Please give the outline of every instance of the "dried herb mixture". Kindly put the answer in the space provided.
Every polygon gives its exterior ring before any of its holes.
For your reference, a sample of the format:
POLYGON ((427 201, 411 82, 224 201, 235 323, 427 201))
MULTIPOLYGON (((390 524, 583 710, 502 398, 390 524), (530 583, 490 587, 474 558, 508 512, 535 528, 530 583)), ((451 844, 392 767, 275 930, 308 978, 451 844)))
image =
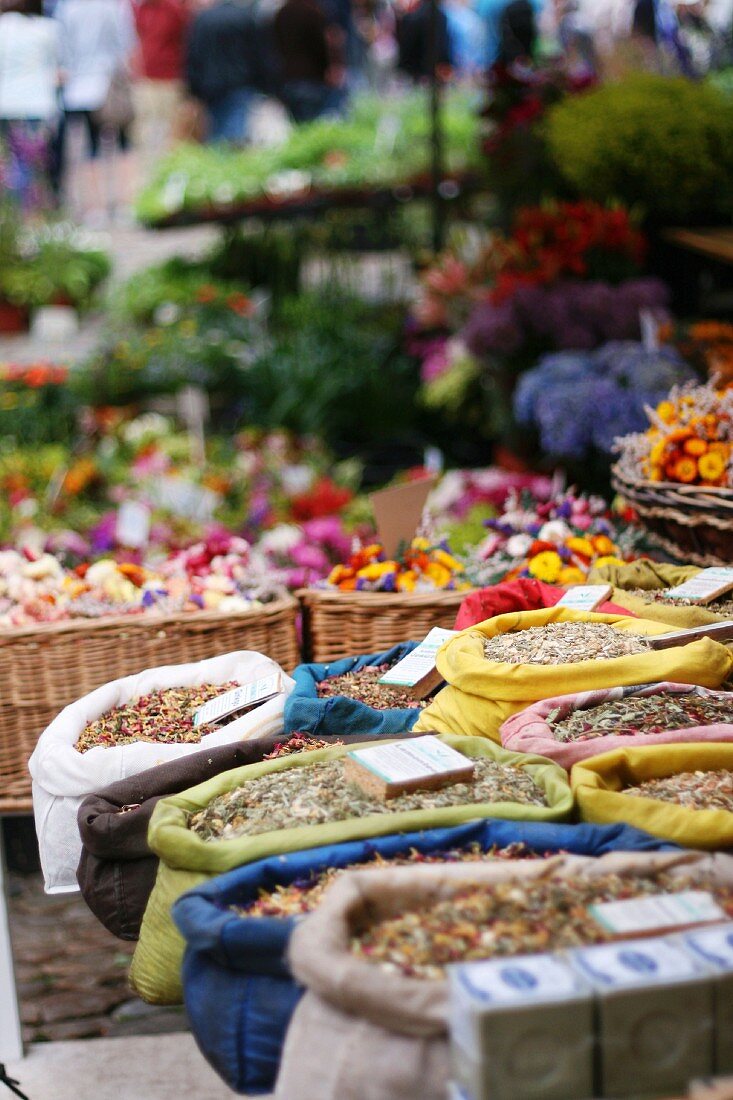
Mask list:
POLYGON ((703 604, 694 600, 668 597, 666 589, 630 589, 627 594, 639 597, 648 603, 658 603, 671 606, 690 607, 697 607, 724 616, 733 618, 733 599, 726 597, 722 597, 703 604))
POLYGON ((205 703, 221 694, 238 686, 235 681, 220 684, 205 684, 187 687, 176 687, 154 691, 113 709, 87 725, 76 744, 77 751, 83 753, 96 746, 110 747, 140 742, 169 743, 199 743, 202 735, 210 731, 209 726, 197 729, 193 726, 193 713, 205 703))
POLYGON ((606 736, 631 736, 639 734, 654 735, 671 730, 722 723, 733 723, 733 703, 728 699, 704 697, 692 692, 688 694, 661 693, 647 696, 632 696, 602 703, 593 707, 575 710, 563 718, 557 718, 558 710, 549 712, 546 719, 554 737, 560 742, 580 742, 606 736))
POLYGON ((345 696, 365 704, 377 710, 412 708, 423 709, 427 704, 426 700, 417 701, 406 687, 378 683, 379 678, 391 668, 392 664, 384 664, 377 666, 368 666, 336 676, 326 678, 317 685, 318 698, 328 698, 336 696, 345 696))
POLYGON ((651 779, 624 789, 623 793, 627 795, 650 798, 676 804, 692 810, 721 810, 733 812, 733 771, 724 769, 706 771, 684 772, 667 777, 651 779))
POLYGON ((558 876, 513 880, 490 885, 463 888, 451 897, 390 919, 381 920, 359 931, 352 939, 352 950, 356 955, 408 976, 424 978, 442 978, 446 964, 580 946, 606 941, 610 936, 588 911, 591 904, 693 888, 710 890, 729 915, 733 916, 733 891, 708 881, 678 878, 662 871, 643 874, 562 878, 558 876))
POLYGON ((274 759, 306 751, 310 751, 342 745, 345 743, 339 739, 327 740, 309 737, 301 732, 296 732, 285 741, 276 743, 270 753, 266 754, 262 759, 267 760, 274 759))
POLYGON ((649 651, 648 639, 641 635, 621 631, 606 623, 587 621, 565 621, 499 634, 484 641, 484 655, 489 660, 501 663, 555 665, 589 660, 608 659, 649 651))
POLYGON ((460 783, 434 790, 416 791, 400 795, 385 802, 370 795, 345 778, 343 761, 339 759, 262 775, 215 799, 205 808, 191 815, 188 825, 204 840, 251 836, 285 828, 321 824, 374 815, 458 805, 508 801, 541 806, 547 805, 544 793, 535 783, 526 769, 501 765, 487 758, 477 758, 475 762, 475 777, 473 783, 460 783))
POLYGON ((347 870, 367 870, 421 864, 468 862, 481 862, 496 859, 517 859, 542 858, 533 852, 522 842, 514 842, 503 848, 494 847, 486 850, 475 844, 466 849, 452 849, 432 854, 425 854, 413 849, 407 855, 391 858, 384 858, 377 852, 369 861, 351 864, 342 868, 332 867, 303 879, 296 880, 288 885, 278 885, 273 891, 262 890, 257 898, 245 906, 231 906, 232 910, 239 915, 249 917, 278 917, 283 918, 306 914, 317 908, 329 886, 347 870))

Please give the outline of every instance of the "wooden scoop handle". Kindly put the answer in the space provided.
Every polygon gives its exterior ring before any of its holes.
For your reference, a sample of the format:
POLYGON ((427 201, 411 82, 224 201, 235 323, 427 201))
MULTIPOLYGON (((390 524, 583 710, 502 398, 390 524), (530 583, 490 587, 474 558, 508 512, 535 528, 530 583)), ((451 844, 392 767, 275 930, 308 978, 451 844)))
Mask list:
POLYGON ((651 648, 656 650, 682 646, 701 638, 708 637, 719 642, 723 642, 733 639, 733 620, 727 621, 694 628, 690 628, 651 637, 648 640, 651 648))

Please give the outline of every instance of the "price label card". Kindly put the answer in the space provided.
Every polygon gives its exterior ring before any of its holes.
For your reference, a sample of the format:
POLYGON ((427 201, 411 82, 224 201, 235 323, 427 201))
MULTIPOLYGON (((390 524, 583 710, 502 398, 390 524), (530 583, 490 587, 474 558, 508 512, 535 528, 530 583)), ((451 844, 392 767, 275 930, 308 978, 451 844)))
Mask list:
POLYGON ((424 695, 441 680, 435 667, 436 654, 442 645, 456 635, 457 631, 437 627, 432 629, 423 641, 410 653, 380 677, 379 682, 386 685, 414 688, 421 686, 425 687, 424 695), (429 687, 426 682, 429 677, 431 683, 429 687))
POLYGON ((356 761, 387 783, 401 783, 458 772, 473 774, 474 761, 432 735, 427 735, 407 741, 400 741, 385 745, 376 745, 349 753, 349 757, 356 761))
POLYGON ((270 676, 235 688, 207 702, 194 713, 193 722, 194 728, 221 722, 221 720, 257 706, 276 696, 282 692, 282 681, 280 673, 275 673, 270 676))
POLYGON ((582 996, 587 988, 576 971, 560 958, 548 953, 462 964, 452 968, 450 973, 452 992, 463 995, 475 1004, 484 1005, 530 1002, 543 1002, 582 996))
POLYGON ((701 603, 707 603, 733 588, 733 567, 711 567, 702 570, 694 576, 680 585, 665 591, 665 595, 671 598, 688 600, 701 603))
POLYGON ((568 589, 555 606, 579 610, 593 611, 611 595, 612 588, 610 584, 600 584, 598 585, 574 585, 568 589))
POLYGON ((708 922, 724 920, 726 915, 710 893, 705 891, 690 890, 677 893, 664 893, 652 896, 596 904, 589 907, 590 915, 609 932, 620 936, 682 928, 708 922))
POLYGON ((151 519, 149 509, 143 504, 137 501, 129 500, 122 503, 118 509, 116 523, 116 537, 121 546, 132 548, 141 548, 147 545, 149 536, 151 519))
POLYGON ((727 923, 686 933, 682 938, 683 943, 708 963, 727 972, 733 972, 733 922, 727 923))
POLYGON ((697 977, 706 970, 701 963, 679 945, 669 939, 658 939, 606 944, 571 951, 571 958, 582 974, 590 979, 596 987, 619 988, 688 981, 697 977))

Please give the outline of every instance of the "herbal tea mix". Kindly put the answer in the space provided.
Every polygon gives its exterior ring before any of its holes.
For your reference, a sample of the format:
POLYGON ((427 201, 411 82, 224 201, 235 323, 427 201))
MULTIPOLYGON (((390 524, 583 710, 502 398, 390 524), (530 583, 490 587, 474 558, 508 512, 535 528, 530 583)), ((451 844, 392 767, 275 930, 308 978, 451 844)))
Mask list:
POLYGON ((317 687, 318 698, 327 698, 335 696, 345 696, 365 704, 377 710, 412 708, 424 708, 427 704, 426 700, 417 701, 405 687, 377 683, 379 679, 393 666, 386 663, 378 666, 368 666, 320 681, 317 687))
POLYGON ((193 717, 196 710, 205 703, 219 695, 238 686, 237 682, 231 681, 221 684, 211 684, 155 690, 110 711, 88 724, 76 743, 76 749, 83 753, 96 746, 110 747, 140 742, 171 743, 200 743, 202 734, 210 731, 205 728, 194 729, 193 717))
POLYGON ((643 589, 629 589, 628 594, 638 597, 649 603, 659 603, 671 606, 694 607, 733 619, 733 599, 728 597, 715 599, 703 604, 694 600, 668 597, 666 589, 649 590, 643 589))
POLYGON ((733 917, 733 891, 708 881, 681 879, 664 872, 651 872, 641 875, 610 874, 593 878, 567 877, 516 879, 486 886, 464 887, 451 897, 420 909, 372 924, 359 931, 351 940, 354 953, 387 969, 420 978, 443 978, 445 966, 451 963, 576 947, 608 940, 612 936, 594 919, 589 907, 598 903, 691 889, 710 890, 727 913, 733 917))
POLYGON ((691 810, 721 810, 733 812, 733 771, 725 769, 706 771, 683 772, 667 777, 651 779, 624 789, 623 793, 632 796, 650 798, 676 804, 691 810))
POLYGON ((577 710, 558 720, 559 710, 551 711, 546 719, 554 737, 560 742, 586 741, 605 736, 632 736, 640 733, 652 735, 672 730, 723 723, 733 723, 733 706, 730 699, 700 696, 692 692, 685 695, 662 693, 656 695, 631 697, 605 702, 596 706, 577 710))
POLYGON ((484 641, 484 655, 488 660, 500 663, 554 665, 590 660, 609 659, 649 651, 649 641, 642 635, 619 631, 606 623, 587 621, 566 621, 499 634, 484 641))
POLYGON ((474 782, 456 784, 435 790, 421 790, 391 798, 388 802, 370 795, 345 778, 343 758, 254 777, 240 787, 216 798, 204 809, 191 815, 188 826, 205 840, 250 836, 285 828, 334 822, 371 815, 494 802, 513 802, 541 806, 547 805, 544 793, 526 770, 499 764, 488 758, 476 758, 474 782))
POLYGON ((347 870, 383 869, 390 867, 423 864, 470 862, 474 863, 497 859, 517 859, 540 858, 521 842, 515 842, 503 848, 494 847, 486 851, 475 844, 466 849, 452 849, 428 855, 413 849, 404 856, 385 859, 377 853, 368 862, 351 864, 342 868, 331 867, 285 886, 277 886, 273 891, 262 890, 257 898, 245 906, 231 906, 232 910, 242 917, 277 917, 282 918, 306 914, 317 908, 329 886, 347 870))

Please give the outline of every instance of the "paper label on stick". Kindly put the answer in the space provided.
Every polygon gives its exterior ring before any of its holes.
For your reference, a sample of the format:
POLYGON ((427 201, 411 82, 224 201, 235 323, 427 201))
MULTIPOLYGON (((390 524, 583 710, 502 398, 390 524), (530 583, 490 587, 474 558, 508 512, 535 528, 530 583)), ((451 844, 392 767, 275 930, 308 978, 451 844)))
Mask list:
POLYGON ((658 939, 606 944, 572 951, 571 956, 583 975, 588 977, 595 985, 610 988, 645 986, 690 980, 705 972, 703 966, 679 945, 670 940, 658 939))
POLYGON ((711 567, 702 570, 694 576, 680 585, 665 591, 667 597, 678 599, 685 599, 705 603, 733 588, 733 567, 711 567))
POLYGON ((436 475, 430 475, 424 478, 391 488, 384 489, 370 494, 369 498, 374 511, 378 538, 382 544, 388 558, 393 557, 398 551, 401 543, 410 544, 420 523, 428 496, 437 481, 436 475))
POLYGON ((610 596, 612 588, 610 584, 601 584, 599 585, 574 585, 568 589, 555 606, 581 610, 593 611, 610 596))
POLYGON ((473 760, 458 752, 431 734, 408 741, 401 741, 386 745, 375 745, 365 749, 353 750, 348 755, 388 784, 414 781, 429 776, 436 776, 473 766, 473 760))
POLYGON ((539 1003, 580 996, 587 988, 573 969, 560 958, 547 954, 540 954, 464 964, 451 969, 451 991, 458 996, 468 998, 472 1003, 482 1005, 534 1002, 539 1003))
POLYGON ((126 547, 135 548, 141 548, 147 545, 149 536, 151 519, 150 510, 140 502, 132 500, 122 502, 118 510, 116 521, 116 537, 119 544, 126 547))
POLYGON ((430 630, 425 639, 411 652, 381 676, 378 682, 384 684, 412 687, 433 671, 437 652, 444 643, 456 635, 458 631, 437 627, 430 630))
POLYGON ((616 935, 635 934, 689 926, 695 924, 725 919, 725 913, 708 891, 689 890, 676 893, 664 893, 652 896, 596 904, 589 907, 590 915, 608 931, 616 935))
POLYGON ((233 689, 207 702, 194 713, 193 720, 194 728, 215 723, 228 716, 260 704, 274 697, 282 692, 282 681, 279 673, 275 673, 270 676, 233 689))

